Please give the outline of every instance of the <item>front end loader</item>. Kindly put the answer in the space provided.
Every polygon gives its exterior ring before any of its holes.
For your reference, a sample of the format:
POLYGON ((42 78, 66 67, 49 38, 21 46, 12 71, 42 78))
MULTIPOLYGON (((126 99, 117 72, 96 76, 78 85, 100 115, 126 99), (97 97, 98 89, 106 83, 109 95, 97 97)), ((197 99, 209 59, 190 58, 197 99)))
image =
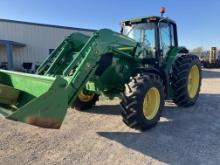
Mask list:
POLYGON ((153 16, 126 20, 122 22, 121 33, 114 32, 108 29, 104 29, 97 31, 90 37, 80 33, 73 33, 62 42, 41 65, 38 69, 35 75, 10 71, 0 70, 0 111, 6 118, 46 128, 60 128, 68 107, 71 106, 79 110, 85 110, 94 106, 100 95, 110 98, 118 97, 122 100, 120 104, 123 120, 129 127, 141 130, 145 130, 154 127, 159 120, 164 104, 164 100, 172 100, 179 106, 187 107, 195 104, 199 94, 201 82, 201 68, 199 60, 197 56, 190 54, 186 48, 178 46, 176 23, 168 18, 153 16))

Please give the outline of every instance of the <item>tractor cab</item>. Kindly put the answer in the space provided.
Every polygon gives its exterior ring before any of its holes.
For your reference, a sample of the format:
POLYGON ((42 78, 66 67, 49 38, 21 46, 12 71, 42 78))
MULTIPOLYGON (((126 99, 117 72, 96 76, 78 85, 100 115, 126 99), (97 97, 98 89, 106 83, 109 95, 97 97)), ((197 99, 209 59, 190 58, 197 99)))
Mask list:
POLYGON ((121 33, 133 39, 139 43, 140 43, 142 49, 142 53, 140 55, 146 62, 147 63, 151 62, 155 64, 162 64, 164 58, 169 50, 174 47, 178 47, 177 29, 176 24, 174 21, 164 17, 152 16, 148 17, 144 17, 133 19, 123 21, 122 24, 121 33))

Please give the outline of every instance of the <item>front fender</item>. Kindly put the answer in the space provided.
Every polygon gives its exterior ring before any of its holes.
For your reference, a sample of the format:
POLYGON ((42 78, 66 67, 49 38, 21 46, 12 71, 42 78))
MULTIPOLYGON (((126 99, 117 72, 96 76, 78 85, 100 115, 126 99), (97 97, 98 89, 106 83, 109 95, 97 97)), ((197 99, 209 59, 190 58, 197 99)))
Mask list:
POLYGON ((170 80, 169 76, 169 72, 167 72, 167 70, 156 68, 139 68, 137 72, 140 73, 140 72, 144 73, 142 72, 147 73, 152 73, 157 75, 161 77, 160 78, 164 81, 163 82, 165 88, 165 92, 164 90, 166 97, 168 96, 169 84, 170 80))

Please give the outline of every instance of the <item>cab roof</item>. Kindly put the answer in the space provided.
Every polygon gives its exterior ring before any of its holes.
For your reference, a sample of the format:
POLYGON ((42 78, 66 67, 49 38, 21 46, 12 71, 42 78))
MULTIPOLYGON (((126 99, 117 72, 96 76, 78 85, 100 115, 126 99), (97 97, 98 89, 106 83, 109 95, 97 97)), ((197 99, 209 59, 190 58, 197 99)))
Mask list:
POLYGON ((147 16, 145 17, 140 17, 131 19, 123 20, 122 23, 126 25, 127 24, 139 23, 148 22, 157 22, 162 19, 166 20, 167 23, 167 21, 171 23, 176 24, 175 21, 172 20, 166 17, 154 16, 147 16))

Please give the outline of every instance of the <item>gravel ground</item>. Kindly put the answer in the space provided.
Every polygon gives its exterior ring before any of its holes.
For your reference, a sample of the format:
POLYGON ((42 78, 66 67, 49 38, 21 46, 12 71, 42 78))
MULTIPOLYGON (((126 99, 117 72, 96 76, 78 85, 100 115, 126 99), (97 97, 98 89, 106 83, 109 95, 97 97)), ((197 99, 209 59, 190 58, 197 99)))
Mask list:
POLYGON ((220 69, 203 70, 203 81, 201 94, 196 105, 190 108, 180 108, 171 103, 167 103, 159 123, 155 128, 143 133, 130 129, 121 122, 120 109, 118 105, 119 100, 107 101, 100 101, 96 107, 89 111, 85 112, 78 112, 70 109, 60 130, 51 130, 34 127, 29 125, 0 118, 0 165, 31 164, 102 164, 188 164, 220 164, 220 69))

